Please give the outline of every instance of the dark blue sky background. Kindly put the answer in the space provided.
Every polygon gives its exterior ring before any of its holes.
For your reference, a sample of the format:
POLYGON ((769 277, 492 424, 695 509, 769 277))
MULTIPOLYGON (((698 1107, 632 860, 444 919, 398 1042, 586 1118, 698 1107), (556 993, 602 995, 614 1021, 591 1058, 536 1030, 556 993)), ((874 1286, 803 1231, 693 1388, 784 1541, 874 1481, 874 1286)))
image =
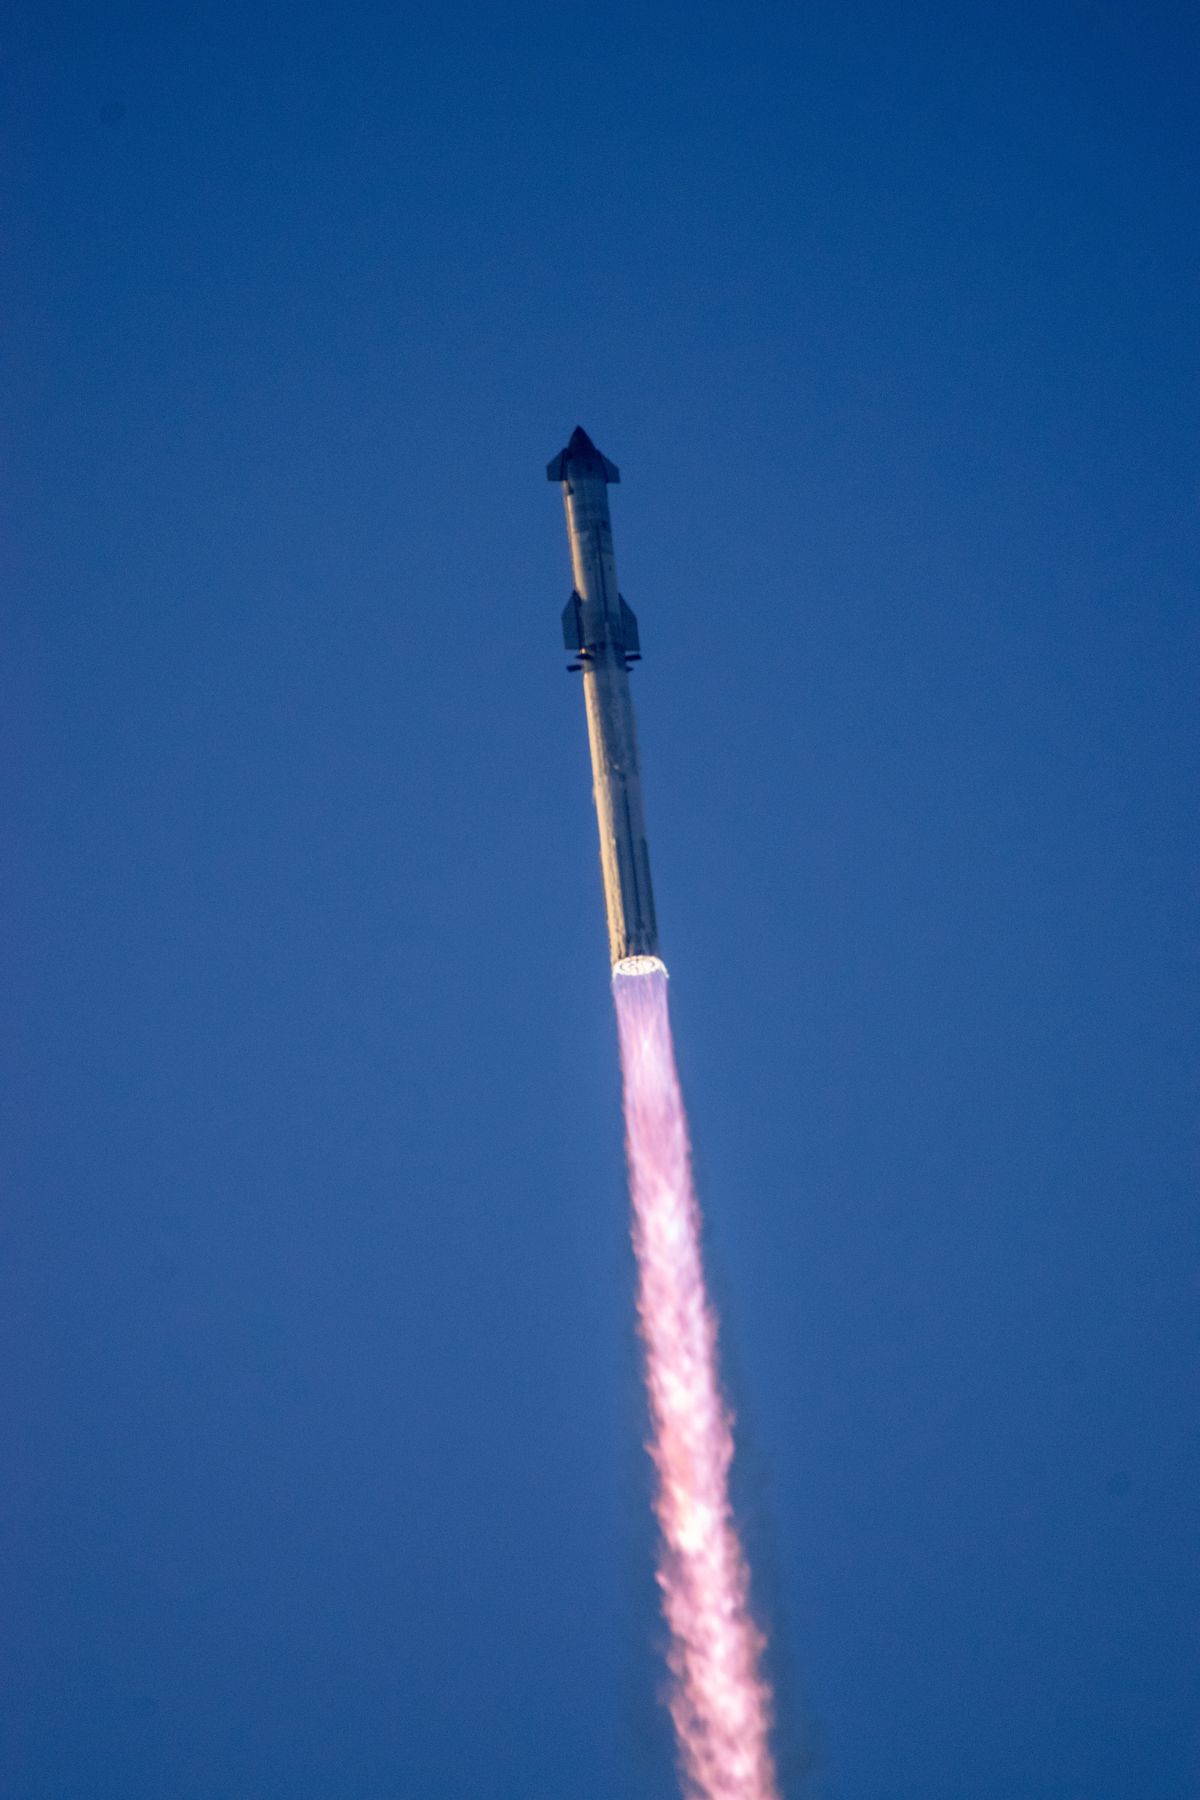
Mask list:
POLYGON ((853 1800, 1191 1800, 1197 1779, 1194 1129, 1197 441, 1196 25, 1191 7, 1098 5, 170 6, 18 6, 3 36, 6 204, 5 800, 10 814, 2 1267, 3 1800, 661 1800, 674 1786, 660 1683, 612 1022, 582 707, 557 635, 569 577, 559 498, 542 469, 578 421, 619 464, 617 552, 647 656, 636 678, 656 886, 743 1453, 738 1486, 776 1656, 788 1794, 853 1800))

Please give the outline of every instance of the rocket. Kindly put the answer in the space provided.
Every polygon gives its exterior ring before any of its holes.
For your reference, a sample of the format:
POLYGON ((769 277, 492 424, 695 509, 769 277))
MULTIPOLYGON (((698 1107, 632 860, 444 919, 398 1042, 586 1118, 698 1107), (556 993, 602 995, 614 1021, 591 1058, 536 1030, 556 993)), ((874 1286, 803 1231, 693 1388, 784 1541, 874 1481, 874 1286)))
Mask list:
POLYGON ((641 658, 637 620, 618 588, 607 488, 621 479, 617 467, 600 453, 581 427, 576 427, 565 449, 547 465, 547 478, 562 485, 574 586, 562 615, 564 644, 574 659, 567 667, 582 676, 588 729, 611 960, 614 966, 629 959, 658 956, 658 935, 651 884, 633 708, 629 684, 629 669, 641 658))

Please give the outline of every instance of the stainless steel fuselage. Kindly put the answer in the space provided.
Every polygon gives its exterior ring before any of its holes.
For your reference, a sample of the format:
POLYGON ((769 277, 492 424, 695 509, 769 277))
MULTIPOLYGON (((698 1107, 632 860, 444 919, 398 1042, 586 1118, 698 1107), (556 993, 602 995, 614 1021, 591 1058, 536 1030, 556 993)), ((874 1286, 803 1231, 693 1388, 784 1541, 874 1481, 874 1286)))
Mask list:
POLYGON ((549 478, 561 480, 575 587, 563 615, 564 642, 575 653, 584 689, 611 959, 614 964, 632 956, 658 954, 658 937, 650 875, 635 726, 628 670, 640 654, 637 624, 618 587, 607 486, 620 475, 578 430, 565 451, 548 468, 549 478))

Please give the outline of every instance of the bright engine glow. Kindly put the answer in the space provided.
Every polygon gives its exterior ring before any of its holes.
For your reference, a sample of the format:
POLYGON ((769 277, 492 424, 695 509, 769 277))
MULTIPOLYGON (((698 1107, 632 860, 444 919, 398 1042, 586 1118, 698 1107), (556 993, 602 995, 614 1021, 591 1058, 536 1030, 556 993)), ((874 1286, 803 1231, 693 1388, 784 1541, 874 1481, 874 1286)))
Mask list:
POLYGON ((732 1419, 718 1386, 716 1318, 706 1292, 685 1108, 677 1076, 667 1002, 667 970, 657 957, 631 957, 615 964, 613 982, 621 1052, 634 1247, 638 1266, 638 1312, 652 1427, 650 1450, 657 1473, 656 1512, 661 1532, 658 1578, 670 1639, 671 1711, 688 1800, 779 1800, 769 1743, 771 1692, 760 1665, 765 1641, 749 1610, 749 1572, 733 1518, 727 1481, 733 1452, 732 1419))

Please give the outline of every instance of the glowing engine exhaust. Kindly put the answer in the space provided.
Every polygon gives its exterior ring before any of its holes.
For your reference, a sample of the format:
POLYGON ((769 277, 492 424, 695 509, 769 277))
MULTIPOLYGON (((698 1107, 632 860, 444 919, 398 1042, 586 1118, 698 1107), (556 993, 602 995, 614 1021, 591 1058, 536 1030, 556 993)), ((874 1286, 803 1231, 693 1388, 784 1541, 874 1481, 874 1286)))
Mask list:
POLYGON ((731 1418, 721 1397, 717 1370, 717 1325, 705 1286, 686 1117, 675 1065, 668 1010, 666 970, 656 958, 636 958, 617 964, 613 978, 622 1063, 627 1147, 638 1277, 638 1312, 652 1427, 650 1450, 657 1472, 656 1510, 662 1538, 658 1577, 671 1643, 671 1710, 687 1791, 702 1800, 770 1800, 778 1793, 769 1749, 770 1693, 759 1666, 764 1643, 748 1609, 748 1571, 733 1520, 727 1482, 733 1451, 731 1418))

